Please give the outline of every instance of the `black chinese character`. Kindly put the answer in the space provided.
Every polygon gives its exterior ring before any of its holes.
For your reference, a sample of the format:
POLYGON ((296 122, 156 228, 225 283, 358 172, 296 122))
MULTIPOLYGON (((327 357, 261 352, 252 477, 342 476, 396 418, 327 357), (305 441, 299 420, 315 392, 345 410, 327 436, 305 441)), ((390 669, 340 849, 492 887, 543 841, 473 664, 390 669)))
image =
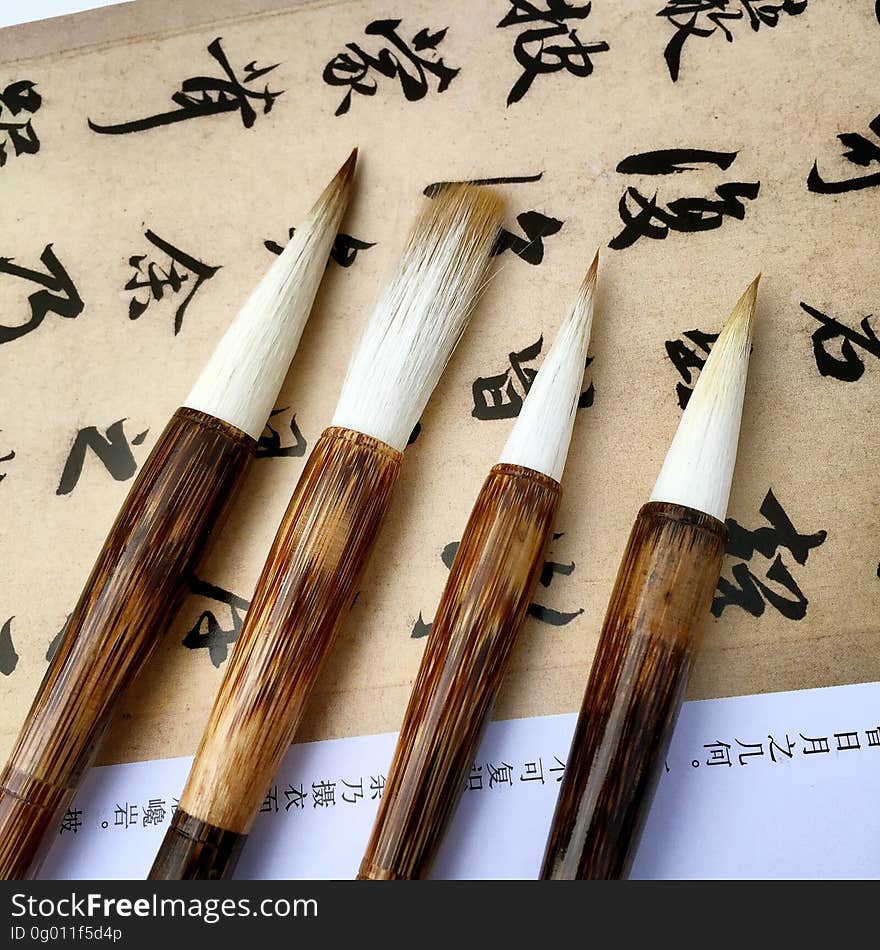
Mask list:
POLYGON ((277 785, 273 785, 267 793, 259 809, 260 813, 278 813, 277 785))
POLYGON ((397 33, 401 19, 374 20, 364 30, 366 35, 384 38, 389 43, 374 54, 369 53, 356 43, 347 43, 345 52, 339 53, 328 62, 323 71, 323 81, 329 85, 349 88, 336 110, 334 115, 339 116, 349 112, 353 92, 367 96, 374 96, 378 87, 376 79, 370 75, 371 70, 389 79, 397 77, 407 102, 422 100, 429 91, 428 73, 437 79, 437 93, 443 93, 460 70, 448 67, 436 49, 446 35, 447 28, 432 33, 424 28, 414 35, 409 46, 397 33))
POLYGON ((704 332, 698 329, 682 332, 683 339, 669 340, 665 341, 665 351, 682 378, 676 385, 676 394, 680 408, 686 408, 696 382, 696 376, 703 367, 714 343, 720 334, 704 332), (689 346, 687 340, 695 346, 689 346))
MULTIPOLYGON (((880 169, 869 174, 833 181, 825 181, 818 169, 818 160, 816 160, 808 176, 807 182, 808 190, 820 194, 839 194, 874 187, 880 184, 880 169)), ((858 133, 840 133, 837 137, 848 150, 842 154, 851 164, 864 168, 880 163, 880 145, 858 133)), ((880 140, 880 113, 869 124, 869 129, 880 140)))
MULTIPOLYGON (((473 409, 470 415, 482 421, 514 418, 519 415, 524 400, 538 372, 537 368, 527 365, 537 359, 543 348, 543 334, 536 342, 508 355, 509 367, 501 373, 486 377, 478 377, 472 384, 473 409)), ((591 381, 579 397, 578 408, 586 408, 593 405, 595 397, 594 385, 591 381)), ((588 356, 584 368, 591 366, 593 358, 588 356)))
POLYGON ((0 133, 4 134, 5 140, 0 140, 0 167, 4 166, 8 158, 7 145, 12 147, 14 156, 26 154, 36 154, 40 148, 40 143, 32 123, 32 117, 39 109, 42 103, 42 98, 36 90, 34 81, 21 80, 8 84, 0 95, 0 133))
POLYGON ((557 765, 547 770, 551 773, 559 773, 556 780, 560 784, 564 775, 566 763, 561 760, 556 756, 553 757, 557 765))
POLYGON ((466 781, 466 789, 470 791, 483 789, 483 778, 482 773, 483 769, 482 765, 478 765, 474 762, 466 781))
POLYGON ((777 760, 775 756, 776 751, 790 760, 793 756, 793 752, 795 745, 789 738, 786 732, 785 737, 785 748, 779 745, 771 735, 767 735, 770 742, 769 749, 771 760, 775 763, 777 760))
POLYGON ((727 42, 733 42, 733 34, 725 21, 740 21, 746 16, 753 31, 758 31, 761 25, 776 27, 782 13, 795 16, 805 12, 808 0, 715 0, 667 0, 666 5, 656 15, 665 18, 677 29, 665 48, 664 55, 672 81, 678 81, 682 49, 687 39, 691 36, 706 38, 720 30, 727 42))
POLYGON ((127 830, 131 826, 137 827, 137 821, 139 809, 137 805, 125 802, 123 805, 117 803, 114 810, 114 826, 120 826, 127 830))
POLYGON ((858 736, 858 732, 847 732, 833 735, 837 741, 837 751, 859 750, 861 748, 858 736))
POLYGON ((828 534, 823 529, 813 534, 799 534, 772 491, 768 490, 760 508, 760 513, 770 525, 751 531, 744 529, 733 519, 727 519, 728 536, 727 555, 744 560, 732 567, 731 573, 738 586, 721 576, 711 610, 714 616, 719 617, 727 606, 738 606, 755 617, 761 616, 765 609, 765 600, 787 619, 800 620, 805 616, 809 601, 796 582, 778 550, 787 549, 798 564, 805 565, 811 550, 823 544, 828 534), (767 559, 776 556, 765 573, 765 578, 782 586, 792 597, 787 597, 763 583, 744 561, 750 561, 756 552, 767 559))
POLYGON ((341 797, 344 802, 351 803, 356 803, 358 799, 363 799, 364 795, 363 788, 363 779, 361 778, 357 784, 349 783, 343 779, 342 784, 348 790, 343 792, 341 797))
POLYGON ((312 783, 313 808, 321 807, 323 808, 335 806, 335 782, 328 782, 323 780, 317 783, 312 783))
POLYGON ((82 809, 68 808, 62 819, 61 826, 59 830, 59 835, 69 831, 75 835, 82 826, 82 809))
POLYGON ((114 479, 118 481, 129 480, 137 470, 137 464, 134 458, 131 447, 141 445, 147 436, 149 428, 135 435, 129 440, 124 431, 124 424, 127 420, 123 418, 110 425, 106 430, 106 434, 102 435, 94 425, 78 430, 68 455, 56 491, 57 496, 71 493, 79 482, 88 449, 91 449, 114 479))
POLYGON ((142 818, 143 827, 150 825, 158 825, 165 821, 166 814, 165 799, 150 799, 147 806, 143 809, 142 818))
POLYGON ((302 457, 306 454, 307 443, 297 425, 295 413, 291 414, 288 428, 293 438, 293 443, 282 445, 281 434, 271 425, 271 420, 277 416, 289 412, 289 407, 281 407, 272 410, 263 432, 258 440, 254 458, 302 457))
POLYGON ((225 604, 229 609, 231 627, 222 627, 212 610, 202 612, 195 624, 187 633, 181 644, 190 649, 208 649, 211 662, 217 668, 227 659, 229 646, 238 638, 243 622, 243 615, 250 606, 250 602, 232 592, 194 577, 190 582, 190 590, 191 594, 225 604))
POLYGON ((9 342, 31 332, 39 327, 48 313, 55 313, 62 317, 70 319, 76 318, 84 309, 84 305, 74 284, 55 254, 52 244, 47 244, 39 258, 47 270, 43 273, 15 264, 12 258, 0 257, 0 272, 37 284, 41 289, 33 292, 28 298, 31 316, 27 322, 14 326, 0 325, 0 344, 9 342))
POLYGON ((7 619, 0 630, 0 672, 5 676, 11 675, 15 670, 19 660, 19 656, 16 651, 13 642, 11 632, 11 626, 14 615, 7 619))
POLYGON ((827 737, 818 737, 812 738, 803 736, 803 734, 799 734, 805 743, 809 743, 809 748, 805 746, 802 750, 804 755, 813 754, 829 753, 830 749, 827 737))
POLYGON ((876 358, 880 358, 880 340, 870 324, 872 313, 865 316, 860 323, 862 334, 834 318, 830 317, 802 301, 800 307, 821 324, 812 334, 813 350, 817 367, 822 376, 830 376, 842 381, 851 382, 858 380, 863 374, 865 367, 863 359, 856 348, 860 348, 876 358), (840 356, 828 351, 827 344, 833 341, 840 341, 840 356))
POLYGON ((386 777, 380 774, 380 775, 373 777, 372 776, 370 781, 371 799, 381 799, 386 781, 386 777))
POLYGON ((498 785, 505 785, 512 786, 513 782, 512 775, 513 766, 507 763, 502 762, 497 765, 487 762, 486 765, 489 778, 489 787, 490 789, 498 785))
POLYGON ((732 766, 729 754, 731 746, 717 739, 714 743, 704 744, 704 748, 710 751, 705 765, 721 765, 732 766))
POLYGON ((129 264, 135 272, 124 286, 126 290, 148 290, 146 299, 134 294, 129 302, 129 319, 136 320, 144 313, 152 300, 161 301, 166 293, 177 296, 188 283, 188 291, 175 310, 174 321, 174 335, 178 334, 181 330, 187 307, 202 284, 216 273, 221 267, 208 265, 170 243, 148 229, 144 235, 153 245, 170 258, 170 265, 164 267, 151 260, 144 266, 148 254, 133 255, 129 257, 129 264))
MULTIPOLYGON (((670 231, 690 233, 720 228, 726 216, 742 220, 745 216, 745 206, 742 199, 751 200, 756 198, 760 189, 760 182, 725 182, 715 188, 716 198, 697 196, 683 196, 667 202, 665 208, 659 204, 657 190, 650 199, 633 186, 628 187, 619 201, 618 212, 624 227, 609 243, 610 248, 620 250, 631 246, 642 237, 665 241, 670 231)), ((670 175, 695 170, 698 165, 715 166, 722 170, 727 170, 737 157, 737 152, 722 152, 700 149, 683 148, 651 151, 630 156, 618 164, 617 171, 624 174, 649 175, 670 175)))
POLYGON ((229 62, 218 37, 208 45, 207 50, 221 68, 226 78, 198 76, 183 80, 178 91, 170 95, 177 108, 143 118, 110 125, 100 125, 88 119, 89 128, 98 133, 119 134, 138 132, 191 119, 230 112, 238 112, 245 128, 252 128, 257 116, 254 105, 262 105, 262 114, 267 114, 283 91, 270 91, 267 84, 260 90, 248 85, 276 69, 279 64, 259 68, 254 60, 243 67, 243 80, 239 80, 229 62))
POLYGON ((524 782, 529 781, 540 781, 543 786, 544 780, 543 765, 540 756, 537 761, 529 762, 524 763, 524 770, 520 777, 520 781, 524 782))
MULTIPOLYGON (((868 747, 880 747, 880 725, 875 729, 871 729, 865 730, 868 747)), ((878 4, 880 4, 880 0, 878 0, 878 4)))
POLYGON ((289 811, 291 807, 303 810, 305 807, 305 802, 307 795, 304 790, 302 784, 295 787, 288 783, 287 788, 283 791, 286 799, 285 812, 289 811))
POLYGON ((531 26, 518 35, 514 44, 514 57, 524 71, 508 93, 507 106, 521 100, 537 76, 564 70, 577 77, 587 77, 593 73, 591 54, 610 50, 606 41, 583 42, 576 31, 567 21, 587 19, 591 11, 591 2, 579 6, 562 0, 545 0, 545 10, 528 0, 509 0, 511 8, 496 28, 531 26))
MULTIPOLYGON (((354 263, 359 252, 374 247, 376 242, 366 242, 355 238, 348 234, 338 233, 334 240, 330 253, 330 258, 343 268, 348 268, 354 263)), ((270 240, 264 240, 264 247, 274 254, 280 255, 285 247, 277 242, 270 240)), ((295 227, 290 227, 288 231, 289 239, 295 235, 295 227)))
POLYGON ((748 765, 747 758, 757 756, 764 756, 763 743, 760 742, 751 744, 742 742, 741 740, 736 739, 737 744, 744 749, 749 749, 753 751, 739 753, 739 762, 741 766, 748 765))

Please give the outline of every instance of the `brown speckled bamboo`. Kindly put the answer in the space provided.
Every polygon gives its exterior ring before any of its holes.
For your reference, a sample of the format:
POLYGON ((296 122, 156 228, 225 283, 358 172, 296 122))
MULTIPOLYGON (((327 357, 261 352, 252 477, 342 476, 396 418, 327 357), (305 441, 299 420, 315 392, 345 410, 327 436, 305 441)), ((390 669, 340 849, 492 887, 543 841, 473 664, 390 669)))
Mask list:
POLYGON ((429 635, 426 650, 411 694, 372 835, 359 871, 361 879, 413 879, 427 876, 459 797, 540 573, 560 494, 558 482, 540 473, 512 464, 498 464, 492 469, 476 501, 460 544, 429 635))
MULTIPOLYGON (((306 465, 275 538, 228 665, 181 799, 178 815, 154 864, 154 875, 167 863, 163 855, 180 823, 191 817, 220 829, 245 835, 293 738, 320 669, 331 648, 336 633, 356 594, 356 585, 387 508, 400 470, 403 454, 375 438, 343 428, 331 427, 322 434, 306 465)), ((211 873, 222 878, 232 870, 214 867, 211 873)))
POLYGON ((726 527, 716 518, 688 507, 662 502, 649 502, 640 510, 621 563, 604 623, 569 755, 544 859, 542 877, 554 879, 617 879, 627 874, 663 763, 718 578, 726 543, 726 527))
POLYGON ((205 413, 182 407, 172 417, 135 481, 108 536, 68 624, 66 635, 44 678, 0 781, 0 879, 17 879, 36 873, 58 825, 95 753, 119 695, 145 663, 186 593, 188 575, 194 570, 212 529, 217 525, 257 443, 241 431, 205 413))

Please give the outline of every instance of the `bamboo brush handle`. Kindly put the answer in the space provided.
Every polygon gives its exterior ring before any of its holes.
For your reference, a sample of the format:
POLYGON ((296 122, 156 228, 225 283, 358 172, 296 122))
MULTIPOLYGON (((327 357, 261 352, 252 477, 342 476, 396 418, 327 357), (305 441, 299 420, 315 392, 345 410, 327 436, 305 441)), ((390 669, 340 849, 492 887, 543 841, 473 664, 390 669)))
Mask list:
POLYGON ((426 877, 461 793, 480 738, 539 577, 560 494, 558 482, 536 471, 509 464, 495 465, 482 488, 463 535, 429 635, 426 649, 410 698, 372 835, 360 868, 360 879, 410 879, 426 877))
POLYGON ((19 879, 36 873, 58 825, 94 755, 120 693, 143 666, 186 594, 188 579, 256 448, 255 440, 214 416, 180 407, 169 422, 134 483, 110 531, 67 626, 65 637, 46 673, 0 781, 0 879, 19 879))
POLYGON ((643 505, 632 530, 607 611, 571 747, 544 858, 543 879, 616 879, 627 875, 648 812, 720 572, 727 536, 725 525, 710 515, 676 504, 653 502, 643 505))
POLYGON ((317 676, 355 595, 357 583, 389 503, 401 466, 402 454, 381 441, 353 430, 331 427, 321 435, 307 463, 277 533, 225 673, 178 808, 151 870, 150 879, 226 878, 231 874, 243 841, 297 729, 317 676))

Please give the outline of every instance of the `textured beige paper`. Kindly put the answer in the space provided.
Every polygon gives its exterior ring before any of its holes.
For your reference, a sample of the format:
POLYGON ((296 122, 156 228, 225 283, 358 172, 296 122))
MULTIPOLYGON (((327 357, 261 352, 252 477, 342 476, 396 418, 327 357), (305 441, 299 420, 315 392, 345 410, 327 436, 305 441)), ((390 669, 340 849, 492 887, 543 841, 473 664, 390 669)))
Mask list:
MULTIPOLYGON (((7 754, 46 666, 45 651, 70 611, 130 482, 113 480, 92 451, 71 494, 55 494, 76 431, 122 420, 128 437, 150 430, 132 454, 140 464, 258 275, 272 260, 262 241, 283 241, 354 144, 360 146, 357 193, 343 230, 375 244, 346 269, 331 265, 278 406, 291 406, 310 448, 329 421, 351 347, 398 252, 427 184, 439 180, 544 174, 538 183, 504 185, 512 214, 534 209, 565 221, 536 267, 507 252, 428 410, 358 599, 318 688, 301 739, 396 730, 425 642, 409 635, 420 612, 429 621, 447 575, 439 553, 459 536, 480 484, 503 446, 511 422, 474 419, 471 383, 507 369, 509 353, 553 335, 597 245, 603 247, 592 354, 596 404, 578 415, 552 560, 576 568, 538 591, 543 606, 584 613, 561 628, 528 620, 495 713, 499 718, 565 711, 578 707, 615 572, 634 514, 647 498, 680 414, 674 390, 679 378, 663 347, 687 329, 717 331, 747 282, 762 269, 758 326, 730 515, 749 530, 767 524, 757 511, 770 487, 800 533, 829 532, 801 566, 785 547, 777 552, 810 602, 804 620, 788 620, 770 605, 758 618, 733 605, 710 621, 688 695, 697 698, 880 679, 877 465, 880 360, 861 350, 865 373, 853 383, 819 376, 810 337, 819 324, 799 306, 800 300, 854 327, 878 306, 877 188, 834 196, 811 194, 805 184, 814 159, 829 180, 871 173, 843 159, 837 133, 862 133, 880 109, 876 83, 880 29, 870 3, 810 3, 806 12, 753 32, 746 22, 731 24, 732 43, 719 34, 686 41, 679 81, 672 84, 662 54, 672 31, 657 0, 595 1, 589 18, 574 24, 582 39, 608 42, 585 79, 563 72, 537 77, 523 100, 506 108, 506 96, 521 71, 511 52, 520 28, 497 29, 509 2, 179 3, 161 0, 0 31, 0 84, 31 79, 44 99, 33 121, 42 146, 36 155, 11 156, 0 170, 0 254, 33 269, 50 242, 86 304, 75 320, 49 313, 37 331, 0 346, 0 455, 16 454, 0 466, 0 625, 8 618, 17 664, 0 678, 0 753, 7 754), (397 79, 378 76, 375 96, 354 95, 348 115, 333 115, 345 91, 322 82, 323 67, 351 41, 377 51, 382 41, 363 35, 369 21, 402 16, 401 36, 449 28, 437 50, 459 73, 445 92, 406 102, 397 79), (220 74, 205 48, 218 35, 233 66, 281 64, 262 81, 285 93, 247 130, 234 112, 125 135, 97 135, 86 123, 130 120, 173 108, 170 96, 188 76, 220 74), (605 247, 621 227, 617 203, 630 183, 649 196, 710 195, 722 181, 760 181, 760 195, 716 230, 641 240, 622 252, 605 247), (152 302, 137 322, 128 320, 130 256, 154 251, 143 235, 148 228, 220 270, 197 291, 177 337, 171 326, 179 297, 152 302), (619 160, 638 152, 679 146, 740 153, 731 167, 644 179, 615 172, 619 160)), ((180 642, 207 608, 229 627, 229 608, 191 596, 147 669, 124 698, 100 757, 105 763, 193 752, 224 668, 180 642)), ((248 598, 304 458, 259 459, 201 578, 248 598)), ((0 273, 0 323, 23 323, 34 286, 0 273)), ((791 596, 764 576, 774 559, 758 553, 749 564, 768 587, 791 596)))

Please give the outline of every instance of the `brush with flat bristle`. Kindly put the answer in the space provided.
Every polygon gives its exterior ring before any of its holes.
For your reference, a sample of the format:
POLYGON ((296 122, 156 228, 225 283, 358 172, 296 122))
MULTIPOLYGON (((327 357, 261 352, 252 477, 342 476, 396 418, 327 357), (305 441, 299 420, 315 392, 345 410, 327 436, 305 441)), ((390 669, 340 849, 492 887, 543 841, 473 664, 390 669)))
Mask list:
POLYGON ((735 462, 751 343, 758 281, 757 277, 740 299, 711 352, 684 413, 649 502, 639 512, 623 556, 605 619, 569 755, 544 859, 542 877, 556 879, 626 877, 652 799, 720 573, 727 537, 724 520, 735 462))
POLYGON ((152 879, 224 878, 231 875, 256 812, 295 734, 318 675, 356 593, 358 580, 388 507, 399 473, 407 440, 463 331, 481 288, 500 225, 502 202, 489 188, 457 187, 445 191, 422 210, 398 267, 381 298, 353 356, 333 422, 316 443, 280 525, 231 656, 178 807, 150 873, 152 879))
POLYGON ((583 378, 592 321, 598 254, 585 278, 573 306, 533 382, 499 461, 491 470, 472 509, 434 619, 404 719, 372 834, 359 870, 361 880, 416 879, 428 876, 474 759, 481 734, 506 671, 509 659, 541 572, 560 497, 560 487, 583 378))
POLYGON ((288 246, 257 287, 219 343, 188 399, 174 414, 139 473, 111 529, 68 624, 64 638, 46 674, 0 781, 0 879, 17 879, 34 875, 68 806, 92 762, 119 695, 143 667, 183 599, 209 535, 219 529, 275 401, 309 313, 350 194, 356 156, 353 152, 288 246))

